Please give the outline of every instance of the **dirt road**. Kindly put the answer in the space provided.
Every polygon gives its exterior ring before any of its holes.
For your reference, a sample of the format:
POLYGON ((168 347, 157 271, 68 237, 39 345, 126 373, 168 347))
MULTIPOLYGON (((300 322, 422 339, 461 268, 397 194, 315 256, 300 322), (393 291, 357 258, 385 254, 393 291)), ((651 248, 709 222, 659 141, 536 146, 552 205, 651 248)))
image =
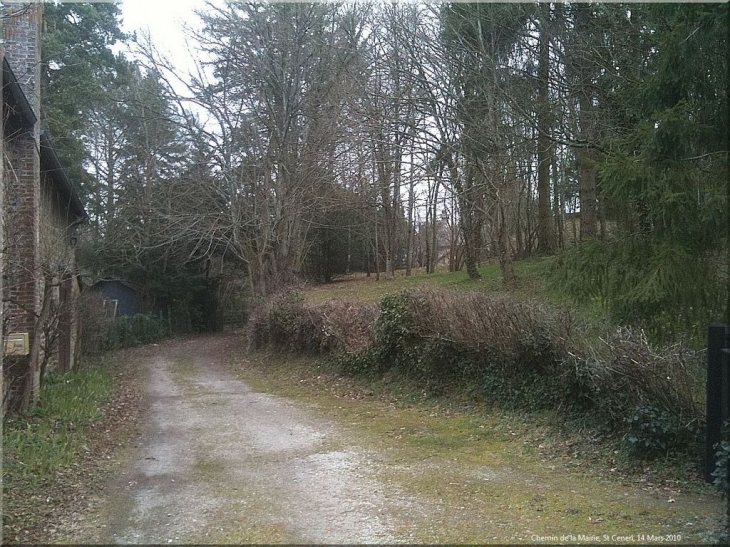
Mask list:
POLYGON ((120 472, 101 495, 97 513, 78 529, 66 531, 66 539, 81 543, 334 543, 465 542, 531 542, 564 536, 630 536, 640 544, 640 533, 678 537, 684 542, 708 540, 722 513, 722 505, 716 497, 700 493, 649 491, 634 485, 593 482, 583 474, 569 475, 521 450, 513 454, 504 451, 516 447, 509 437, 478 436, 486 427, 468 422, 470 446, 447 445, 448 436, 435 437, 439 418, 386 406, 333 407, 255 391, 223 361, 238 347, 230 335, 168 342, 160 345, 141 366, 149 367, 145 408, 137 442, 124 454, 120 472), (387 417, 390 429, 402 435, 373 435, 367 423, 379 424, 387 417))

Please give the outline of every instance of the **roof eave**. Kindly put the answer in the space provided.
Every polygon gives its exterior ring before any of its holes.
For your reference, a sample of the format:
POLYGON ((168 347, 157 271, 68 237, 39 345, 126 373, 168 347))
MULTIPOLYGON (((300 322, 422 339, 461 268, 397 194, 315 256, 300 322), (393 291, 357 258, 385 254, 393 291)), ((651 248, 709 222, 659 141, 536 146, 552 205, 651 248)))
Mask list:
POLYGON ((41 159, 41 169, 44 173, 48 174, 57 186, 59 192, 67 201, 71 212, 79 219, 86 219, 88 216, 78 194, 61 163, 52 145, 51 139, 45 131, 42 130, 40 151, 41 159))
POLYGON ((32 128, 38 120, 31 106, 7 60, 7 58, 3 57, 2 68, 2 77, 3 97, 7 93, 12 102, 13 113, 18 119, 21 125, 28 129, 32 128))

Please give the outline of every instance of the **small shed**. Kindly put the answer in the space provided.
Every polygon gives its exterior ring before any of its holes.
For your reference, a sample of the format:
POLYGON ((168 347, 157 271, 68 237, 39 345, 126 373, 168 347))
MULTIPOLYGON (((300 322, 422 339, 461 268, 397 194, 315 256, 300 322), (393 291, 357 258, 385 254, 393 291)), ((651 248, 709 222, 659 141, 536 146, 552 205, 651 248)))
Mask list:
POLYGON ((108 308, 108 312, 111 317, 131 316, 144 313, 145 310, 141 293, 127 283, 120 280, 100 280, 91 286, 89 291, 98 293, 103 297, 105 310, 108 308))

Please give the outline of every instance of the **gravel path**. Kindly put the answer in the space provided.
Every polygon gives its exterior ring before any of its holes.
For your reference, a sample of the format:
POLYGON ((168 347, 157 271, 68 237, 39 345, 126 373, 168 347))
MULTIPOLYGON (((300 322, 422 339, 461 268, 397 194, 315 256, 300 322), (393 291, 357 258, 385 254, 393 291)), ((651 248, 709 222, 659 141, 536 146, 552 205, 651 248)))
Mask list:
POLYGON ((384 486, 368 476, 367 468, 378 456, 343 447, 342 433, 335 424, 319 419, 283 399, 255 392, 220 366, 212 356, 219 354, 215 339, 208 339, 203 349, 195 340, 176 345, 171 352, 159 353, 151 363, 148 387, 148 404, 139 445, 116 480, 107 488, 104 515, 96 520, 97 531, 82 533, 78 541, 153 544, 201 542, 228 542, 392 543, 409 540, 392 530, 405 528, 386 508, 414 507, 414 501, 405 496, 388 495, 384 486))
POLYGON ((58 537, 74 543, 202 544, 281 543, 411 543, 420 541, 462 543, 581 542, 580 536, 609 544, 618 530, 624 543, 643 543, 641 533, 664 534, 668 542, 708 541, 723 512, 719 497, 602 480, 579 472, 566 472, 513 437, 514 433, 493 431, 464 419, 442 419, 419 408, 400 410, 382 403, 362 401, 325 410, 314 400, 312 405, 255 391, 230 369, 233 359, 252 374, 251 381, 267 374, 265 365, 254 366, 240 357, 241 343, 237 334, 174 340, 139 351, 139 366, 148 369, 140 428, 136 440, 124 452, 114 474, 89 517, 70 525, 58 537), (462 442, 440 430, 444 427, 471 428, 462 442), (372 435, 376 424, 386 435, 372 435))

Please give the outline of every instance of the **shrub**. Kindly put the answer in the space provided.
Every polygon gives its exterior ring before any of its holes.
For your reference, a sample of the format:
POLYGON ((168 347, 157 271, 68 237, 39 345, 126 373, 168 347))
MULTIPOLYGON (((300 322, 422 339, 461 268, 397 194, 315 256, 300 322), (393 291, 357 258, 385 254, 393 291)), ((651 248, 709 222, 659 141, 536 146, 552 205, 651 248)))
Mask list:
POLYGON ((362 304, 354 305, 339 300, 319 305, 307 305, 298 291, 278 294, 254 310, 249 319, 247 330, 249 350, 271 346, 293 351, 336 354, 359 352, 371 345, 373 340, 372 325, 377 315, 377 309, 375 305, 362 304))
POLYGON ((726 499, 730 504, 730 443, 726 442, 722 442, 717 448, 715 455, 716 467, 712 474, 714 480, 713 485, 719 489, 724 499, 726 499))
POLYGON ((115 349, 129 347, 157 342, 168 335, 168 328, 167 323, 164 317, 152 314, 138 314, 132 317, 118 317, 110 324, 107 332, 105 344, 105 349, 115 349))
POLYGON ((274 346, 293 351, 308 351, 319 346, 319 334, 305 309, 302 294, 296 291, 278 294, 255 310, 249 321, 247 330, 250 349, 257 349, 268 346, 274 346))
POLYGON ((697 429, 704 413, 704 380, 702 376, 701 356, 677 345, 659 351, 650 345, 642 331, 619 327, 600 349, 594 349, 593 359, 599 360, 599 366, 593 367, 593 380, 600 397, 602 412, 615 423, 635 415, 636 408, 652 408, 655 415, 671 416, 685 428, 697 429))
POLYGON ((371 376, 381 374, 383 371, 380 366, 380 362, 372 347, 359 352, 344 353, 337 356, 336 363, 342 373, 357 376, 371 376))
POLYGON ((585 408, 572 399, 563 375, 559 374, 542 374, 532 370, 522 373, 507 373, 495 368, 489 368, 484 372, 482 386, 483 391, 487 400, 511 410, 524 410, 528 411, 553 410, 577 411, 585 408))
MULTIPOLYGON (((724 545, 730 544, 730 442, 724 441, 715 446, 716 450, 715 457, 715 469, 712 473, 713 480, 713 484, 720 492, 723 498, 726 502, 726 521, 724 533, 717 543, 724 545)), ((726 421, 723 425, 723 437, 727 439, 730 429, 730 422, 726 421)))
POLYGON ((634 411, 626 420, 628 427, 626 437, 631 452, 640 457, 649 457, 666 456, 677 447, 685 446, 691 437, 690 432, 685 428, 676 415, 665 410, 661 410, 651 406, 636 407, 634 411))
POLYGON ((80 354, 85 355, 98 355, 105 349, 106 341, 112 320, 106 312, 103 304, 104 300, 102 294, 86 291, 81 294, 78 302, 79 308, 79 317, 82 319, 80 328, 78 341, 80 354))
POLYGON ((322 350, 331 353, 346 353, 350 354, 364 351, 374 343, 375 337, 373 326, 379 314, 378 306, 374 304, 354 304, 343 301, 332 301, 323 305, 317 306, 308 306, 311 316, 321 314, 322 321, 321 325, 323 336, 320 346, 322 350))
POLYGON ((564 355, 570 329, 570 318, 540 306, 520 303, 505 295, 492 296, 480 293, 462 293, 421 289, 385 297, 382 302, 381 314, 376 326, 376 350, 383 367, 392 366, 426 381, 474 380, 480 378, 490 369, 498 369, 501 376, 522 376, 531 371, 540 374, 550 373, 564 355))

